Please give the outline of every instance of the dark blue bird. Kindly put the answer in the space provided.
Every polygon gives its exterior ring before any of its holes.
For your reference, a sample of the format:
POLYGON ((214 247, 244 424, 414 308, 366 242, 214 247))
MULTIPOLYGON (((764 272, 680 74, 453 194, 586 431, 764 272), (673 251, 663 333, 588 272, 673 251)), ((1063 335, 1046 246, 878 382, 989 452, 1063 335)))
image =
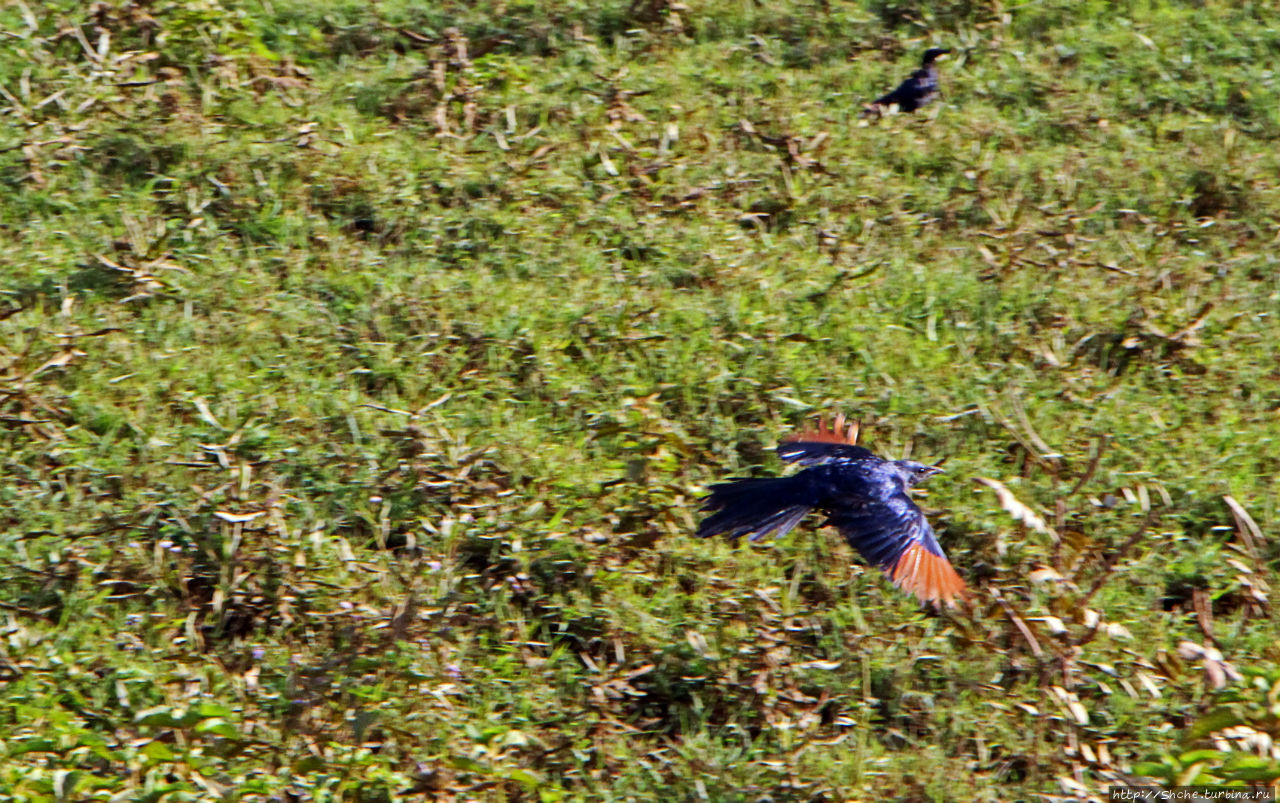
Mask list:
POLYGON ((893 107, 902 112, 912 112, 936 99, 939 94, 939 74, 935 61, 941 56, 950 53, 951 49, 937 48, 929 48, 923 55, 921 67, 895 89, 872 102, 862 116, 878 115, 893 107))
POLYGON ((698 527, 699 538, 724 534, 735 540, 746 535, 752 542, 772 533, 782 537, 812 511, 818 510, 868 562, 884 570, 898 587, 926 601, 954 605, 966 586, 947 559, 921 509, 909 498, 908 489, 942 469, 906 460, 887 460, 856 444, 858 425, 845 426, 845 417, 838 414, 831 429, 820 422, 816 429, 806 430, 776 447, 780 458, 806 467, 795 475, 778 478, 742 478, 711 486, 702 511, 712 512, 698 527))

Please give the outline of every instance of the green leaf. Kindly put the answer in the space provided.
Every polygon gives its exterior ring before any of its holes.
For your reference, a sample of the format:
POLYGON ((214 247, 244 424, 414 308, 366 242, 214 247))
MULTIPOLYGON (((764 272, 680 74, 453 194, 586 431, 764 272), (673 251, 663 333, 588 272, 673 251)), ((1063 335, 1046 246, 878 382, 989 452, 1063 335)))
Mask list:
POLYGON ((1171 782, 1176 774, 1176 769, 1168 764, 1157 762, 1139 762, 1133 765, 1132 771, 1136 774, 1148 777, 1159 778, 1166 781, 1171 782))
POLYGON ((1200 749, 1183 753, 1179 755, 1179 761, 1184 766, 1188 766, 1198 761, 1204 761, 1212 763, 1219 763, 1228 757, 1229 754, 1213 749, 1200 749))
POLYGON ((507 778, 518 782, 524 785, 531 790, 537 789, 542 783, 541 777, 531 771, 524 769, 515 769, 506 773, 507 778))
POLYGON ((1280 779, 1280 762, 1259 756, 1239 753, 1230 756, 1219 773, 1220 776, 1227 779, 1254 782, 1270 782, 1280 779))
POLYGON ((53 740, 45 738, 36 738, 16 742, 12 744, 8 751, 8 755, 12 757, 34 752, 61 752, 57 743, 53 740))
POLYGON ((217 703, 205 701, 198 704, 194 710, 201 718, 232 718, 233 714, 232 710, 226 706, 217 703))
POLYGON ((154 761, 169 761, 174 759, 175 755, 165 743, 158 741, 152 741, 143 747, 142 754, 154 761))
POLYGON ((1211 733, 1240 724, 1244 721, 1238 712, 1232 707, 1225 706, 1214 709, 1197 720, 1188 730, 1185 737, 1187 741, 1194 741, 1202 738, 1211 733))
POLYGON ((488 775, 491 770, 473 759, 463 756, 450 756, 447 760, 455 768, 474 773, 488 775))
POLYGON ((167 706, 161 706, 143 710, 137 713, 134 718, 135 724, 157 727, 179 727, 179 719, 175 715, 173 709, 167 706))
POLYGON ((205 719, 198 723, 194 728, 194 732, 199 733, 209 733, 228 738, 236 738, 240 735, 234 725, 221 718, 205 719))

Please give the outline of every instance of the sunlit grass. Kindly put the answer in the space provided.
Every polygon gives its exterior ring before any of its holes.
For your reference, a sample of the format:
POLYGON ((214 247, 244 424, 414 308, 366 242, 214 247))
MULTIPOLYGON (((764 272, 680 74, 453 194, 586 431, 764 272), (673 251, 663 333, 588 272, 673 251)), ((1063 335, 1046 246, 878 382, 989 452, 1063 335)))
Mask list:
MULTIPOLYGON (((1134 773, 1174 780, 1184 751, 1209 744, 1187 728, 1211 707, 1201 660, 1176 658, 1181 640, 1217 647, 1233 666, 1265 668, 1279 660, 1266 593, 1276 583, 1277 257, 1280 16, 1264 5, 1155 3, 978 5, 670 3, 276 3, 153 5, 20 4, 0 10, 0 104, 11 124, 0 144, 0 276, 0 559, 4 567, 0 787, 15 798, 267 799, 796 799, 1009 800, 1047 792, 1087 795, 1134 773), (776 474, 776 439, 827 410, 859 417, 872 449, 947 462, 920 499, 974 596, 972 607, 942 615, 922 610, 814 521, 780 543, 737 547, 692 538, 704 486, 727 476, 776 474), (902 78, 929 44, 951 45, 941 104, 862 125, 860 104, 902 78), (1052 533, 1016 525, 977 476, 997 478, 1047 521, 1052 533), (1229 493, 1253 518, 1261 539, 1222 500, 1229 493)), ((1208 762, 1200 780, 1275 777, 1239 750, 1208 762)), ((1259 728, 1255 702, 1213 698, 1259 728)))

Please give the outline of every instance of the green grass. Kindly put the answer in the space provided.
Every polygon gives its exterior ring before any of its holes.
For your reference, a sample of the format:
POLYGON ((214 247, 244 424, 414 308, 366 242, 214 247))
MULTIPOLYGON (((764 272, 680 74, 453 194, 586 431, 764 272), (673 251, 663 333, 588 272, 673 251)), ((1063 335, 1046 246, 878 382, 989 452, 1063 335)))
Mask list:
POLYGON ((1280 766, 1219 733, 1240 722, 1280 738, 1273 704, 1278 629, 1265 592, 1276 585, 1280 195, 1280 13, 1266 3, 904 3, 380 2, 78 3, 60 0, 1 8, 0 259, 0 792, 13 799, 987 800, 1100 795, 1118 779, 1274 781, 1280 766), (816 525, 776 543, 742 549, 692 538, 705 485, 727 476, 781 472, 772 445, 813 416, 840 410, 863 420, 865 442, 882 453, 948 461, 921 500, 974 595, 971 608, 940 614, 921 608, 816 525), (952 46, 941 103, 920 114, 860 125, 861 103, 900 80, 930 44, 952 46), (1183 640, 1212 647, 1247 677, 1218 692, 1183 640), (999 479, 1054 532, 1019 525, 975 476, 999 479), (1254 519, 1260 540, 1230 512, 1228 494, 1254 519))

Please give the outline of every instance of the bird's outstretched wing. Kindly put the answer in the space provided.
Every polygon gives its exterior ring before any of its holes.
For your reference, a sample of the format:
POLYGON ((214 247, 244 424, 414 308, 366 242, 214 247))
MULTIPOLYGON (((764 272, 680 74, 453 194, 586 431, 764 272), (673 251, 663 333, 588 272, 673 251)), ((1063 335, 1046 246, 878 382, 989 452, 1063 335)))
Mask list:
POLYGON ((870 450, 856 445, 861 425, 856 421, 848 422, 843 414, 837 414, 829 428, 823 421, 819 421, 816 427, 806 429, 779 444, 776 451, 782 460, 808 466, 840 461, 855 462, 866 460, 879 460, 870 450))
POLYGON ((746 535, 750 541, 757 541, 771 533, 779 537, 786 535, 812 510, 819 500, 814 497, 813 490, 803 478, 783 477, 779 478, 736 478, 729 482, 710 486, 710 496, 704 500, 703 511, 713 513, 700 523, 696 536, 703 538, 723 533, 735 540, 746 535))
POLYGON ((954 605, 957 598, 963 595, 965 584, 949 562, 922 511, 902 491, 882 501, 859 500, 830 510, 828 524, 837 528, 848 542, 869 562, 884 570, 898 587, 915 595, 923 601, 954 605))

